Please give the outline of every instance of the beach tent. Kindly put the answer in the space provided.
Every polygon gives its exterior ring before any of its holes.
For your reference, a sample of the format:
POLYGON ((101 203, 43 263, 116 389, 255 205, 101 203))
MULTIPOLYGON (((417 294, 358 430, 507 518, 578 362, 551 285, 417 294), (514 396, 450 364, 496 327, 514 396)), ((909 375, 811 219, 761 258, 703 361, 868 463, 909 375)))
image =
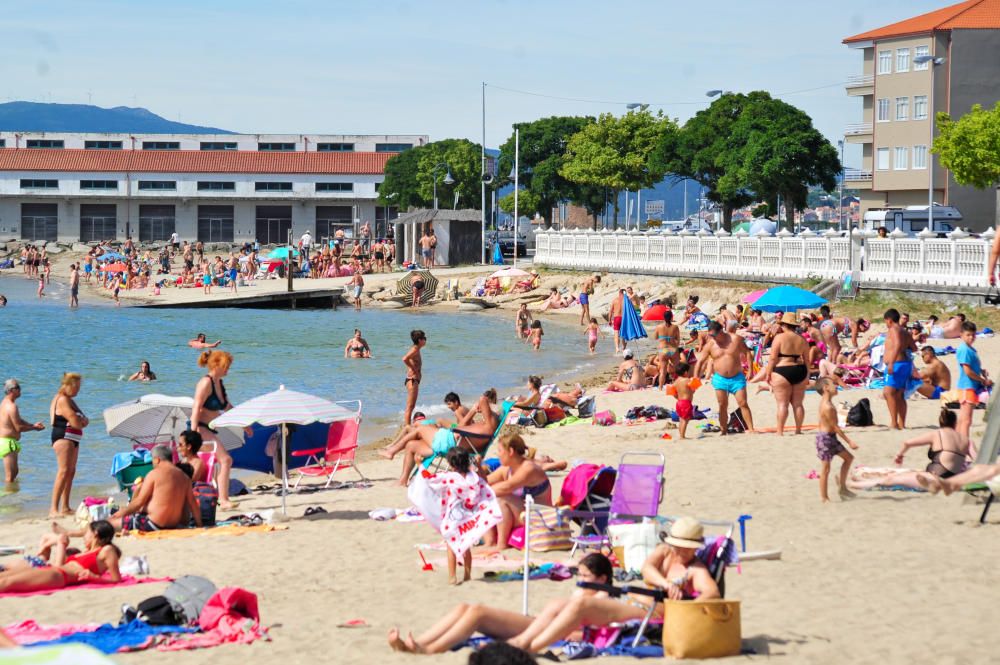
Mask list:
POLYGON ((803 309, 815 308, 827 303, 827 300, 809 291, 796 287, 787 285, 771 288, 753 303, 754 308, 766 312, 776 312, 797 311, 803 309))
POLYGON ((664 314, 668 309, 667 305, 659 304, 655 304, 648 308, 641 318, 643 322, 654 322, 658 323, 663 321, 664 314))
POLYGON ((625 341, 629 341, 641 338, 646 338, 647 334, 644 328, 637 312, 631 301, 628 297, 623 297, 623 306, 621 327, 619 333, 620 338, 625 341))

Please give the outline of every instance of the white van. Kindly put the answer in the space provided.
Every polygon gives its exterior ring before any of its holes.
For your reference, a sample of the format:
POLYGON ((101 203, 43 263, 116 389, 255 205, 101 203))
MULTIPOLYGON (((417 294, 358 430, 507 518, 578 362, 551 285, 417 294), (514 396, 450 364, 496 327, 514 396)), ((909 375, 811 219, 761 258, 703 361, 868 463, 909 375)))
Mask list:
MULTIPOLYGON (((884 226, 889 234, 897 228, 908 235, 915 235, 928 227, 928 206, 910 206, 893 208, 877 208, 869 209, 865 214, 861 229, 875 231, 884 226)), ((935 204, 933 211, 933 233, 944 234, 954 231, 962 219, 962 215, 958 209, 952 206, 944 206, 935 204)))

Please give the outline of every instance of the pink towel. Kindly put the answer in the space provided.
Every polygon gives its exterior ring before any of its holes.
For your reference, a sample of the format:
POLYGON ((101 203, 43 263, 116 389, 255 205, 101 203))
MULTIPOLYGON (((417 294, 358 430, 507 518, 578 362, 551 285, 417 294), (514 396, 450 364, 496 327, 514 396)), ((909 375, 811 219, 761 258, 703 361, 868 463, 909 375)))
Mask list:
POLYGON ((39 595, 49 595, 60 591, 80 589, 96 589, 135 585, 144 583, 163 582, 172 582, 173 578, 166 577, 160 578, 147 577, 137 578, 130 576, 122 576, 121 581, 117 583, 90 583, 51 589, 42 589, 33 591, 0 593, 0 598, 13 597, 25 597, 39 595))
POLYGON ((560 494, 560 504, 575 508, 586 498, 591 480, 602 467, 596 464, 585 463, 575 466, 564 479, 560 494))
POLYGON ((93 632, 102 625, 95 623, 87 624, 71 624, 41 625, 32 620, 26 620, 19 623, 15 623, 4 627, 4 631, 15 641, 21 645, 26 645, 44 641, 54 640, 67 635, 83 632, 93 632))

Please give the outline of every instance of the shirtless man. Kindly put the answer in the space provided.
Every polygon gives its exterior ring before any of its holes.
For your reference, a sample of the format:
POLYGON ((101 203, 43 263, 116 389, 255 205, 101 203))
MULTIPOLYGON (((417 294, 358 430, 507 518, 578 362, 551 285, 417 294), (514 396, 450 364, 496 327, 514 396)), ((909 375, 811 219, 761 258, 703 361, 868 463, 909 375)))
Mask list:
POLYGON ((70 265, 70 307, 74 308, 79 306, 78 296, 80 281, 80 273, 76 263, 70 265))
POLYGON ((193 268, 193 253, 191 245, 186 241, 184 241, 182 252, 184 266, 186 270, 191 271, 193 268))
POLYGON ((617 297, 611 303, 608 316, 612 326, 613 330, 615 346, 615 354, 618 354, 620 348, 624 348, 620 339, 620 331, 622 322, 623 310, 623 300, 625 296, 625 290, 619 288, 617 297))
POLYGON ((404 415, 404 425, 410 424, 412 420, 412 414, 418 399, 419 386, 422 376, 422 362, 421 349, 426 345, 427 339, 425 333, 421 330, 413 330, 410 334, 413 345, 401 359, 406 369, 406 377, 403 383, 407 390, 407 400, 404 415))
POLYGON ((723 327, 724 329, 728 329, 729 321, 737 321, 737 317, 733 313, 729 311, 726 304, 722 304, 719 309, 716 319, 723 327))
POLYGON ((18 453, 21 449, 20 438, 21 433, 32 430, 41 432, 45 427, 42 421, 32 424, 22 419, 15 401, 21 396, 21 389, 19 383, 14 379, 8 379, 4 384, 4 397, 0 405, 0 456, 4 460, 5 483, 11 483, 15 481, 19 472, 18 461, 18 453))
POLYGON ((907 405, 903 394, 913 373, 912 353, 917 350, 916 345, 911 336, 899 325, 900 317, 898 310, 891 308, 884 313, 884 320, 887 326, 883 357, 886 369, 885 382, 883 392, 889 411, 891 429, 904 429, 907 412, 907 405))
POLYGON ((198 349, 215 348, 221 344, 221 339, 213 343, 208 343, 206 340, 206 335, 203 333, 198 333, 195 339, 189 340, 188 344, 190 347, 198 349))
POLYGON ((951 373, 947 366, 938 359, 933 347, 924 345, 920 352, 925 365, 919 373, 924 382, 916 391, 929 399, 939 399, 942 393, 951 390, 951 373))
POLYGON ((116 512, 109 520, 116 530, 153 531, 185 527, 189 517, 193 517, 196 526, 202 527, 200 507, 192 491, 192 483, 189 477, 171 462, 173 454, 170 448, 164 445, 156 445, 151 452, 153 468, 143 479, 135 495, 128 505, 116 512))
POLYGON ((436 240, 430 230, 425 230, 424 234, 421 238, 419 242, 421 249, 422 260, 425 268, 431 268, 434 264, 434 248, 436 245, 436 240))
POLYGON ((581 284, 579 298, 579 302, 581 306, 581 312, 580 325, 588 325, 591 317, 589 306, 589 297, 594 294, 596 284, 600 283, 601 277, 598 275, 592 275, 584 280, 581 284))
POLYGON ((752 353, 741 337, 724 332, 721 325, 715 320, 709 326, 707 342, 705 348, 705 355, 713 360, 713 374, 710 382, 715 390, 719 408, 720 429, 723 436, 727 435, 728 412, 729 395, 735 395, 737 402, 746 422, 748 431, 754 430, 752 415, 748 405, 746 388, 747 382, 742 370, 742 361, 745 357, 749 365, 752 361, 752 353))

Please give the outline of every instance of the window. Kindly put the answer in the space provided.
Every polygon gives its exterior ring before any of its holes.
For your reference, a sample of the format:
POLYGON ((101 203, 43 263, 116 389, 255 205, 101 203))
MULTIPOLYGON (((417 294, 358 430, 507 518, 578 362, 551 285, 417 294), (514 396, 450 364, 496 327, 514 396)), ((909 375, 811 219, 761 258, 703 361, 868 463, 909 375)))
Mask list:
POLYGON ((290 231, 292 227, 292 210, 291 206, 256 205, 255 239, 262 245, 281 244, 288 242, 290 231))
POLYGON ((80 180, 80 189, 93 190, 117 190, 118 186, 118 181, 114 180, 80 180))
POLYGON ((255 182, 255 191, 292 191, 292 182, 255 182))
POLYGON ((900 48, 896 50, 896 73, 908 72, 910 68, 910 48, 900 48))
POLYGON ((908 170, 908 147, 896 147, 895 149, 894 170, 908 170))
POLYGON ((26 148, 50 148, 59 149, 64 148, 64 140, 33 139, 28 139, 26 142, 26 148))
POLYGON ((924 95, 922 96, 914 96, 914 114, 913 116, 914 120, 926 120, 928 116, 928 97, 924 95))
POLYGON ((889 148, 877 148, 877 162, 876 166, 877 170, 889 170, 889 148))
POLYGON ((892 50, 879 51, 878 66, 878 75, 892 74, 892 50))
MULTIPOLYGON (((925 57, 929 55, 929 46, 923 45, 925 46, 916 46, 914 52, 914 59, 921 57, 925 57)), ((913 67, 914 71, 924 71, 928 69, 930 64, 929 62, 925 62, 921 63, 915 63, 913 67)))
POLYGON ((167 190, 176 190, 176 181, 152 181, 142 180, 138 182, 138 190, 156 190, 160 191, 167 190))
POLYGON ((87 140, 85 143, 85 149, 97 149, 116 150, 120 150, 124 147, 122 141, 98 140, 87 140))
POLYGON ((168 241, 175 230, 175 205, 139 205, 139 242, 145 242, 168 241))
POLYGON ((913 160, 912 169, 927 169, 927 145, 915 145, 913 148, 913 160))
POLYGON ((21 189, 58 189, 58 180, 50 179, 20 179, 20 185, 21 189))
POLYGON ((58 230, 57 204, 30 204, 21 204, 21 238, 25 240, 43 240, 49 242, 57 242, 58 230))
POLYGON ((237 142, 200 142, 200 150, 205 151, 235 150, 237 150, 237 142))
POLYGON ((180 150, 180 142, 164 141, 143 141, 142 146, 142 150, 180 150))
POLYGON ((114 204, 103 204, 99 205, 89 204, 81 204, 80 209, 80 242, 86 242, 99 241, 117 238, 117 210, 114 204))
POLYGON ((355 147, 354 143, 317 143, 317 152, 350 152, 354 151, 355 147))
POLYGON ((877 111, 877 122, 888 122, 890 119, 890 100, 887 98, 882 98, 878 100, 877 111))
POLYGON ((353 183, 335 182, 317 182, 315 188, 315 192, 353 192, 353 183))
POLYGON ((412 143, 376 143, 375 148, 376 152, 402 152, 413 147, 412 143))
POLYGON ((204 242, 227 242, 232 243, 234 238, 234 217, 233 206, 205 205, 198 205, 198 231, 197 240, 204 242))
POLYGON ((197 188, 200 191, 235 191, 235 182, 217 181, 198 181, 197 188))
POLYGON ((337 230, 343 230, 349 235, 353 227, 352 218, 352 210, 351 206, 316 206, 316 240, 336 237, 335 236, 337 230))
POLYGON ((265 143, 258 143, 258 151, 295 151, 295 143, 271 142, 265 143))
POLYGON ((909 119, 909 97, 898 97, 896 100, 896 121, 905 121, 909 119))
POLYGON ((1 148, 5 147, 5 139, 0 139, 0 148, 1 148))

